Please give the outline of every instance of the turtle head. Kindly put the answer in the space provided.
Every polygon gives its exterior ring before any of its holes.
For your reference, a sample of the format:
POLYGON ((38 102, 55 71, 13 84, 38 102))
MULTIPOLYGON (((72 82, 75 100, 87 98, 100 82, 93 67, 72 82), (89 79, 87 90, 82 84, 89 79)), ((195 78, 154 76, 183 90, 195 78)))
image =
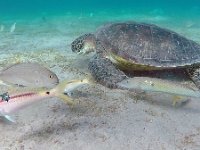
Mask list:
POLYGON ((72 51, 78 54, 87 54, 91 52, 94 52, 95 50, 95 36, 92 34, 86 34, 84 35, 83 35, 74 40, 71 44, 71 47, 72 51))

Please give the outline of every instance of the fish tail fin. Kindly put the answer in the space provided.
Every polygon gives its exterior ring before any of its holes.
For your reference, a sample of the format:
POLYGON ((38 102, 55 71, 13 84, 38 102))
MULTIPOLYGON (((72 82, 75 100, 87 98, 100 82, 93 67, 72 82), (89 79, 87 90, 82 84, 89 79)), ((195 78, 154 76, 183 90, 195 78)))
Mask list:
POLYGON ((11 116, 7 115, 5 115, 4 118, 13 123, 17 123, 16 122, 11 116))
POLYGON ((189 101, 190 100, 186 97, 178 95, 174 95, 172 98, 172 105, 174 108, 177 104, 180 105, 181 105, 189 101))
POLYGON ((177 103, 181 100, 181 97, 176 95, 174 97, 173 95, 172 102, 172 106, 175 107, 177 103))
POLYGON ((59 84, 53 89, 50 91, 53 92, 55 96, 61 99, 69 105, 73 105, 75 104, 74 100, 70 97, 71 95, 70 96, 71 91, 72 91, 76 88, 84 84, 87 84, 88 82, 88 80, 86 79, 82 80, 69 80, 71 81, 65 80, 63 81, 59 84))
POLYGON ((0 117, 0 121, 1 120, 5 123, 16 123, 15 118, 14 120, 11 116, 7 115, 1 115, 0 117))
POLYGON ((50 91, 50 92, 54 93, 55 96, 62 100, 69 105, 73 105, 74 103, 73 99, 67 94, 66 95, 65 90, 67 83, 67 81, 63 81, 50 91))
POLYGON ((75 103, 73 99, 66 94, 64 93, 60 93, 55 95, 66 103, 71 106, 74 105, 75 105, 75 103))
POLYGON ((5 114, 1 111, 3 110, 0 110, 0 120, 4 121, 2 122, 11 123, 16 123, 15 119, 8 115, 9 114, 5 114))

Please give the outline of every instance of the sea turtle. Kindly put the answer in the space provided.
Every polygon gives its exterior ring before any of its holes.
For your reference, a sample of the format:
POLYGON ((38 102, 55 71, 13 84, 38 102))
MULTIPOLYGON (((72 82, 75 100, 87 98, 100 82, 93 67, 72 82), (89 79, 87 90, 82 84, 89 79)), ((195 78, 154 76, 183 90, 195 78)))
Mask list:
POLYGON ((144 23, 134 22, 121 22, 117 23, 113 23, 107 24, 101 27, 93 34, 86 34, 81 36, 76 39, 71 43, 71 47, 72 51, 81 54, 86 54, 95 51, 96 53, 89 63, 89 69, 92 75, 97 81, 106 86, 112 88, 117 88, 117 84, 122 81, 129 78, 125 73, 124 70, 127 70, 132 72, 141 71, 145 71, 168 70, 181 68, 187 72, 189 76, 199 89, 200 87, 200 45, 197 43, 182 36, 177 33, 170 30, 159 27, 156 25, 144 23))

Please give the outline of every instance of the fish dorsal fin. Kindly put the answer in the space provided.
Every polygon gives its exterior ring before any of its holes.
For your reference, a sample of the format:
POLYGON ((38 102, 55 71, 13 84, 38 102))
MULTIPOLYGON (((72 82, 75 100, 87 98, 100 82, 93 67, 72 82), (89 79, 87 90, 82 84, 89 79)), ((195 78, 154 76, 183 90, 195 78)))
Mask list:
POLYGON ((13 64, 8 64, 10 65, 6 66, 1 70, 0 69, 0 74, 1 74, 5 71, 15 66, 20 64, 20 62, 13 64))
POLYGON ((18 66, 18 68, 22 67, 22 65, 25 69, 28 65, 29 67, 29 64, 34 66, 38 66, 36 67, 40 66, 44 68, 46 68, 42 66, 38 63, 34 62, 16 62, 18 63, 11 64, 7 66, 4 67, 0 72, 0 74, 8 70, 17 66, 18 66))

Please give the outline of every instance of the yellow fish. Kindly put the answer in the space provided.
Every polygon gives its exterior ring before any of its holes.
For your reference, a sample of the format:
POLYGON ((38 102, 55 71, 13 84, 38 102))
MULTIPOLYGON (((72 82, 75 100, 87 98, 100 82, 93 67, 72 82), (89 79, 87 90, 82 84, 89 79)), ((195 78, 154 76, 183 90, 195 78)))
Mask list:
POLYGON ((146 77, 136 77, 132 78, 126 79, 121 82, 120 82, 117 84, 118 88, 122 89, 126 89, 132 91, 147 92, 156 92, 165 93, 169 94, 173 96, 173 105, 174 105, 179 101, 181 101, 181 97, 193 97, 200 98, 200 93, 199 89, 194 89, 185 85, 183 85, 179 83, 166 80, 162 79, 146 77))

